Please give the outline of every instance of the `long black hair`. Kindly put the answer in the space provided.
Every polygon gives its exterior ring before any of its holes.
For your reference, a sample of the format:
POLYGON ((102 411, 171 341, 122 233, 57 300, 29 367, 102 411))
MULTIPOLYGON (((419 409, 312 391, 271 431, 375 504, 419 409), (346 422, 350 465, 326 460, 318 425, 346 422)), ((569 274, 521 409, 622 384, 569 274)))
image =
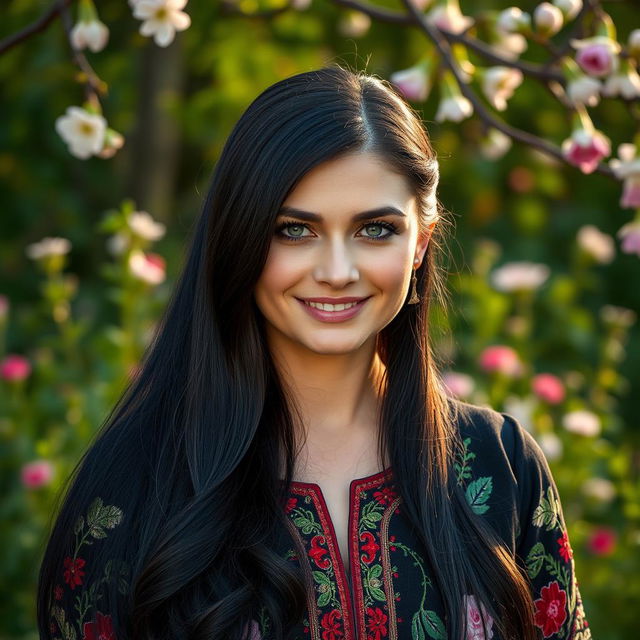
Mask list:
POLYGON ((378 451, 381 460, 389 459, 406 514, 420 533, 445 604, 448 638, 464 637, 463 593, 473 593, 493 618, 502 638, 532 639, 536 637, 529 588, 511 555, 489 526, 471 511, 455 480, 451 462, 459 443, 450 404, 443 392, 430 340, 429 307, 433 297, 444 299, 443 276, 435 258, 443 246, 444 212, 436 198, 438 163, 419 116, 386 81, 335 65, 286 78, 265 89, 248 107, 229 136, 214 172, 202 213, 195 224, 182 273, 139 369, 75 470, 53 528, 42 562, 38 594, 38 621, 42 639, 50 637, 49 618, 57 576, 82 514, 92 509, 92 521, 110 515, 95 506, 113 505, 108 543, 97 545, 91 566, 120 561, 129 597, 120 599, 110 581, 100 605, 110 612, 117 638, 195 639, 241 638, 258 605, 267 608, 275 638, 283 638, 301 616, 306 602, 304 577, 273 549, 272 542, 285 527, 284 505, 300 443, 296 441, 293 395, 277 374, 265 340, 263 321, 252 292, 266 261, 279 208, 290 191, 310 169, 343 153, 371 150, 408 179, 419 201, 421 227, 438 220, 417 275, 420 304, 405 305, 377 337, 377 348, 385 367, 386 392, 381 405, 378 451))

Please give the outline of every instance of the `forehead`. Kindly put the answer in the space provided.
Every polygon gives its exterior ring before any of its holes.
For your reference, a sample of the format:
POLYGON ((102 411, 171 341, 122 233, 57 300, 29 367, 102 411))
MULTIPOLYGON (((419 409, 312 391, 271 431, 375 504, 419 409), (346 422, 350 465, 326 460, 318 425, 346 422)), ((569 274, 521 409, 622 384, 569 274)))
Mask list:
POLYGON ((325 216, 330 216, 357 212, 388 205, 395 206, 408 214, 414 203, 415 199, 408 180, 376 154, 366 152, 343 155, 320 164, 305 174, 283 202, 284 205, 319 213, 325 216))

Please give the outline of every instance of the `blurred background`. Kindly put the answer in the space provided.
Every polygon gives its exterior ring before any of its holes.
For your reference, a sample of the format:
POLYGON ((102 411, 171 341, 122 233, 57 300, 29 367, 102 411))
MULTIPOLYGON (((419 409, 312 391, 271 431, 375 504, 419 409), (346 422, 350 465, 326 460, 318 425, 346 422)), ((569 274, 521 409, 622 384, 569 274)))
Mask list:
MULTIPOLYGON (((40 557, 60 489, 132 374, 180 270, 187 236, 201 207, 211 172, 233 124, 256 95, 278 79, 333 62, 387 78, 415 64, 424 54, 427 40, 418 29, 372 20, 340 3, 317 0, 293 3, 245 0, 239 3, 189 2, 185 8, 192 22, 166 47, 141 34, 130 5, 120 0, 100 0, 99 15, 110 31, 108 45, 98 53, 84 52, 95 73, 109 88, 100 98, 104 118, 125 140, 112 158, 73 156, 55 126, 68 107, 85 102, 87 72, 74 63, 60 15, 0 55, 0 465, 0 638, 36 639, 34 593, 40 557)), ((622 251, 616 233, 632 214, 620 206, 620 183, 600 173, 587 174, 517 142, 506 153, 487 146, 479 118, 436 122, 439 94, 435 90, 424 100, 411 103, 420 111, 441 163, 440 199, 452 218, 443 265, 449 275, 450 304, 434 309, 438 351, 449 391, 465 400, 512 413, 535 437, 547 456, 561 496, 587 619, 597 640, 632 638, 637 631, 637 604, 640 600, 640 433, 637 400, 640 393, 640 336, 636 314, 640 306, 640 261, 635 253, 622 251)), ((503 116, 509 123, 560 144, 571 132, 570 117, 536 81, 525 77, 503 116)), ((638 115, 624 102, 604 99, 590 114, 615 147, 638 132, 638 115)), ((14 0, 3 3, 0 42, 35 23, 50 6, 42 0, 14 0)), ((606 3, 622 42, 640 21, 635 1, 606 3)), ((508 8, 509 2, 489 1, 460 3, 467 14, 508 8)), ((547 50, 532 41, 521 59, 544 61, 547 50)), ((403 12, 402 2, 380 2, 380 6, 403 12)), ((76 2, 65 2, 73 22, 77 16, 76 2)), ((521 9, 532 12, 537 3, 522 2, 521 9)))

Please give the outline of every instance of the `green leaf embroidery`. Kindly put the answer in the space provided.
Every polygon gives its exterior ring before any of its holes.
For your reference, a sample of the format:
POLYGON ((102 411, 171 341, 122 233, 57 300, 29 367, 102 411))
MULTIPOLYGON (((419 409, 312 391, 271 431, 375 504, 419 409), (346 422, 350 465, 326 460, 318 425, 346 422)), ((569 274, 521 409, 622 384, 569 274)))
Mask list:
POLYGON ((296 513, 301 514, 294 517, 293 520, 294 524, 301 530, 303 534, 307 535, 315 531, 316 533, 321 534, 323 533, 321 526, 316 522, 312 511, 297 508, 296 513))
POLYGON ((70 623, 66 621, 66 615, 64 610, 58 606, 53 606, 51 610, 51 614, 58 624, 64 640, 76 640, 76 632, 70 623))
POLYGON ((555 498, 552 487, 549 485, 547 488, 547 497, 542 496, 539 504, 534 511, 532 521, 535 526, 540 527, 545 526, 547 531, 550 531, 560 524, 559 513, 559 505, 555 498))
POLYGON ((382 518, 382 513, 383 507, 375 501, 373 501, 366 504, 362 510, 361 517, 360 527, 373 530, 377 529, 377 524, 382 518))
POLYGON ((463 442, 463 450, 456 453, 456 456, 460 462, 454 462, 454 468, 456 472, 457 480, 458 484, 462 484, 463 480, 467 479, 471 477, 471 471, 470 467, 467 463, 475 458, 476 454, 468 450, 468 448, 472 438, 466 438, 463 442))
POLYGON ((413 616, 412 623, 412 640, 425 640, 427 635, 435 640, 446 640, 446 635, 444 626, 442 622, 435 611, 421 609, 413 616))
POLYGON ((87 515, 87 525, 89 528, 89 532, 92 537, 98 539, 106 537, 106 533, 103 529, 112 529, 121 522, 123 515, 122 510, 113 505, 109 505, 105 506, 101 498, 97 497, 89 507, 87 515))
POLYGON ((382 584, 380 577, 382 573, 382 565, 377 564, 367 568, 366 582, 365 583, 371 596, 376 600, 380 602, 386 602, 386 597, 384 591, 380 588, 382 584))
POLYGON ((479 478, 470 483, 466 490, 466 498, 473 511, 478 514, 482 514, 488 511, 489 506, 485 504, 490 496, 492 491, 492 477, 487 476, 479 478))
POLYGON ((526 558, 526 566, 527 572, 531 579, 535 579, 543 565, 545 557, 545 551, 544 546, 541 542, 537 542, 532 548, 526 558))

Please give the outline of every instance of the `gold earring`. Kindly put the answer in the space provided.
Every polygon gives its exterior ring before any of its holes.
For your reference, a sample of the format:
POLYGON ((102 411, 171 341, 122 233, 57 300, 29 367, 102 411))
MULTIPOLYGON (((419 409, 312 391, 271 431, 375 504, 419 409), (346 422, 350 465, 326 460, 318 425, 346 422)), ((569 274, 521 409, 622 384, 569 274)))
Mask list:
MULTIPOLYGON (((410 299, 408 300, 408 304, 417 304, 420 300, 420 299, 417 293, 417 284, 416 267, 413 270, 411 282, 412 290, 410 299)), ((414 260, 414 264, 417 264, 419 261, 418 257, 414 260)))

